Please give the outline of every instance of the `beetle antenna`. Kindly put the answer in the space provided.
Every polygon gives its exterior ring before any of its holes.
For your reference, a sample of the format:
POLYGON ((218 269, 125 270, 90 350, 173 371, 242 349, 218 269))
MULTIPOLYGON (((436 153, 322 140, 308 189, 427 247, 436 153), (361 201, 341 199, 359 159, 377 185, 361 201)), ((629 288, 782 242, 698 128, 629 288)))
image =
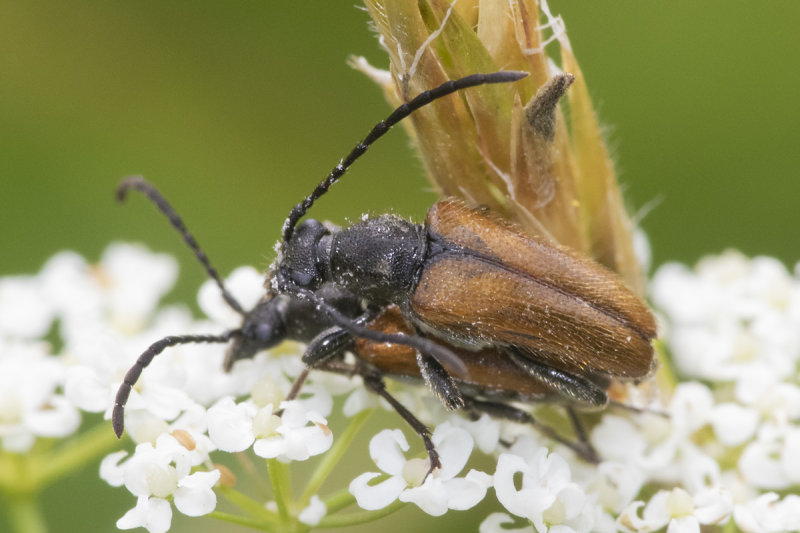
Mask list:
POLYGON ((431 356, 451 373, 462 378, 468 377, 469 373, 466 366, 459 356, 451 350, 440 344, 421 336, 401 334, 391 334, 370 329, 359 324, 345 315, 314 293, 306 289, 296 288, 297 294, 313 301, 317 308, 325 311, 336 325, 345 328, 356 336, 379 343, 389 343, 409 346, 420 352, 431 356))
POLYGON ((117 187, 116 196, 118 201, 124 202, 128 191, 132 189, 140 192, 146 196, 166 217, 174 228, 180 233, 184 241, 192 250, 196 258, 204 267, 209 277, 214 280, 220 289, 224 300, 232 309, 241 315, 247 315, 241 305, 226 288, 217 271, 211 264, 209 258, 200 247, 197 241, 187 228, 182 219, 171 205, 153 185, 140 176, 131 176, 123 179, 117 187))
POLYGON ((158 355, 168 347, 182 344, 199 343, 226 343, 234 336, 240 334, 240 330, 231 330, 220 335, 194 335, 168 336, 152 344, 139 356, 134 364, 127 372, 118 390, 112 412, 112 426, 117 438, 121 437, 124 427, 124 409, 132 389, 144 370, 152 361, 158 355))
POLYGON ((302 201, 293 207, 282 228, 281 255, 293 233, 295 226, 310 208, 346 171, 372 144, 396 124, 416 110, 430 103, 435 100, 460 90, 486 84, 514 82, 525 77, 529 74, 521 71, 502 71, 488 74, 474 74, 455 80, 450 80, 433 89, 421 93, 408 102, 399 106, 385 119, 376 124, 363 140, 358 143, 348 155, 337 164, 327 177, 315 188, 313 192, 302 201))

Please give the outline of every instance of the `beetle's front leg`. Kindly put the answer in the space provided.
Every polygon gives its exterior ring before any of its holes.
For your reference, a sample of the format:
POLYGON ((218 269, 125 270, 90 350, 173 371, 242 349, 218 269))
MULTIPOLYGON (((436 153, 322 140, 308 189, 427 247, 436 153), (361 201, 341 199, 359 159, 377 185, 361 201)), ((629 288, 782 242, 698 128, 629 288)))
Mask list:
POLYGON ((286 397, 287 401, 295 400, 299 394, 301 388, 308 377, 310 369, 320 367, 342 355, 353 346, 353 335, 346 329, 338 326, 334 326, 323 331, 311 340, 307 346, 302 359, 307 367, 298 375, 286 397))
POLYGON ((326 361, 342 354, 346 351, 352 348, 354 339, 351 332, 344 328, 337 326, 333 326, 321 332, 309 342, 303 355, 302 360, 308 367, 313 368, 318 367, 326 361))

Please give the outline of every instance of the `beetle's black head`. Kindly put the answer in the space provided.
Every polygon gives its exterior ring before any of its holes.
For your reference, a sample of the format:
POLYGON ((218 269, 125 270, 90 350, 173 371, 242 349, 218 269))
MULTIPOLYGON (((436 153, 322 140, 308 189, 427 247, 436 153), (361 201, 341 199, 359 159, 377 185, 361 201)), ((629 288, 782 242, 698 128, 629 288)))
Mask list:
POLYGON ((330 234, 329 230, 320 222, 314 219, 307 219, 297 226, 286 247, 282 260, 277 269, 277 287, 280 293, 292 293, 292 288, 301 288, 313 291, 320 287, 323 282, 323 267, 322 263, 325 259, 319 257, 318 249, 322 238, 330 234))
POLYGON ((223 367, 226 372, 230 370, 235 362, 241 359, 252 358, 257 352, 274 347, 287 338, 287 330, 285 318, 289 301, 287 296, 280 295, 262 300, 249 312, 245 315, 239 335, 235 336, 226 354, 223 367))
MULTIPOLYGON (((293 297, 285 294, 268 295, 246 314, 242 325, 229 348, 222 367, 228 372, 236 361, 253 357, 256 353, 273 347, 288 339, 300 342, 308 343, 323 331, 331 327, 333 323, 325 312, 319 311, 313 301, 293 297)), ((364 313, 361 302, 358 298, 334 285, 325 283, 315 294, 347 317, 355 319, 364 313)))

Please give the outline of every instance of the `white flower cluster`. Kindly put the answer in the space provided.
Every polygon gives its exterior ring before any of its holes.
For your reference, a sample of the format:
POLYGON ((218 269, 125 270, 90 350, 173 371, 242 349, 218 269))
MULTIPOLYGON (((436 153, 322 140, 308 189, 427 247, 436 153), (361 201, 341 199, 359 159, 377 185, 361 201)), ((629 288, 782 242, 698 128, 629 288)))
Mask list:
MULTIPOLYGON (((508 531, 547 533, 633 531, 699 532, 702 526, 733 524, 746 533, 800 530, 800 461, 800 275, 791 275, 776 261, 730 254, 704 260, 694 271, 676 264, 662 267, 652 281, 653 302, 664 313, 663 336, 672 356, 664 367, 675 370, 672 383, 662 379, 664 401, 647 404, 648 411, 609 409, 590 430, 590 440, 603 461, 598 466, 582 462, 568 447, 547 441, 532 427, 495 420, 485 415, 474 421, 444 410, 432 395, 390 381, 392 394, 430 427, 443 467, 430 473, 427 457, 409 453, 408 431, 385 429, 372 438, 368 451, 378 469, 344 480, 360 508, 377 511, 398 502, 410 502, 432 516, 470 508, 491 496, 503 509, 482 521, 481 533, 508 531), (496 458, 493 473, 468 467, 473 451, 496 458)), ((202 286, 198 302, 209 319, 197 321, 182 307, 157 305, 176 277, 175 261, 131 245, 112 245, 96 266, 71 253, 56 254, 36 276, 0 278, 0 453, 25 453, 39 437, 68 437, 78 429, 82 411, 109 414, 122 376, 146 347, 166 335, 218 333, 239 326, 241 318, 226 307, 213 283, 202 286), (57 339, 55 349, 41 339, 57 339)), ((111 453, 102 463, 100 476, 113 486, 126 486, 138 503, 116 523, 122 529, 142 526, 155 533, 169 530, 173 508, 188 516, 206 515, 216 508, 215 485, 224 484, 226 476, 209 454, 251 450, 257 456, 286 463, 325 453, 335 441, 326 419, 334 409, 334 396, 349 395, 341 404, 346 417, 380 403, 352 378, 313 372, 298 401, 282 401, 302 368, 298 350, 262 354, 237 363, 230 374, 221 371, 225 345, 173 346, 154 359, 132 391, 125 413, 126 430, 136 444, 135 451, 111 453)), ((252 269, 238 269, 226 284, 247 309, 263 294, 261 275, 252 269)), ((325 502, 313 494, 297 518, 307 525, 317 525, 328 511, 325 502)), ((631 402, 650 397, 631 388, 631 402)))
POLYGON ((149 319, 163 293, 173 285, 177 272, 175 261, 170 257, 151 254, 135 246, 111 245, 98 266, 92 266, 76 253, 64 252, 53 256, 37 275, 0 278, 0 437, 3 451, 28 452, 38 437, 65 437, 75 432, 80 422, 80 411, 101 412, 109 407, 110 380, 118 379, 119 368, 127 362, 116 354, 138 350, 136 334, 149 319), (43 340, 56 325, 60 352, 54 356, 51 344, 43 340))
POLYGON ((800 498, 796 494, 800 485, 800 269, 791 274, 778 260, 765 257, 747 258, 737 252, 730 251, 701 261, 693 271, 680 264, 666 264, 656 274, 651 285, 654 304, 664 312, 666 320, 663 336, 667 341, 675 371, 681 381, 698 380, 705 384, 689 383, 678 386, 673 405, 684 390, 689 394, 683 403, 693 412, 687 442, 692 448, 682 452, 695 466, 685 465, 702 474, 701 485, 683 483, 683 487, 691 492, 697 510, 706 491, 726 492, 731 501, 734 523, 745 532, 800 531, 800 498))
MULTIPOLYGON (((96 266, 70 251, 52 257, 37 275, 0 278, 0 453, 27 453, 39 437, 67 438, 77 432, 82 413, 104 413, 108 419, 116 392, 127 369, 150 344, 166 335, 220 333, 242 319, 227 308, 212 282, 201 287, 199 304, 210 320, 196 321, 184 306, 158 306, 160 299, 174 285, 178 266, 172 257, 150 253, 141 246, 118 244, 109 246, 96 266)), ((193 517, 211 512, 217 504, 212 488, 221 474, 208 455, 214 450, 241 451, 252 445, 256 454, 285 461, 305 458, 327 451, 333 438, 324 418, 333 406, 330 393, 317 382, 305 387, 302 401, 281 402, 302 367, 297 352, 268 358, 267 354, 239 363, 231 374, 221 372, 225 346, 186 345, 173 347, 156 357, 132 392, 126 410, 126 431, 138 445, 130 458, 124 450, 107 456, 101 467, 101 477, 114 487, 123 485, 137 497, 137 505, 116 524, 123 529, 144 526, 152 532, 168 531, 171 520, 170 500, 183 513, 193 517), (285 409, 282 419, 270 414, 279 408, 285 409), (250 396, 249 400, 236 404, 234 398, 250 396)), ((263 294, 263 276, 250 267, 236 270, 226 284, 244 306, 252 306, 263 294)))

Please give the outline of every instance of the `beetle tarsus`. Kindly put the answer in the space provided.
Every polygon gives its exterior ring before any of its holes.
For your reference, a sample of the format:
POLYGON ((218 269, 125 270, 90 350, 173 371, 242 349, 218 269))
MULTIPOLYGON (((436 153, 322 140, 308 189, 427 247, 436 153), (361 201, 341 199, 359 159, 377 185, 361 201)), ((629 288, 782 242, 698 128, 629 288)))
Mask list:
MULTIPOLYGON (((589 442, 578 419, 573 420, 577 441, 571 440, 562 436, 552 427, 536 420, 529 412, 504 403, 482 400, 470 397, 465 397, 465 410, 472 418, 477 419, 481 413, 485 413, 495 418, 503 419, 517 423, 533 426, 544 436, 569 448, 579 457, 589 463, 596 464, 600 462, 599 456, 589 442), (578 425, 574 424, 577 420, 578 425)), ((568 413, 575 414, 568 408, 568 413)), ((511 443, 505 443, 507 447, 511 443)))

